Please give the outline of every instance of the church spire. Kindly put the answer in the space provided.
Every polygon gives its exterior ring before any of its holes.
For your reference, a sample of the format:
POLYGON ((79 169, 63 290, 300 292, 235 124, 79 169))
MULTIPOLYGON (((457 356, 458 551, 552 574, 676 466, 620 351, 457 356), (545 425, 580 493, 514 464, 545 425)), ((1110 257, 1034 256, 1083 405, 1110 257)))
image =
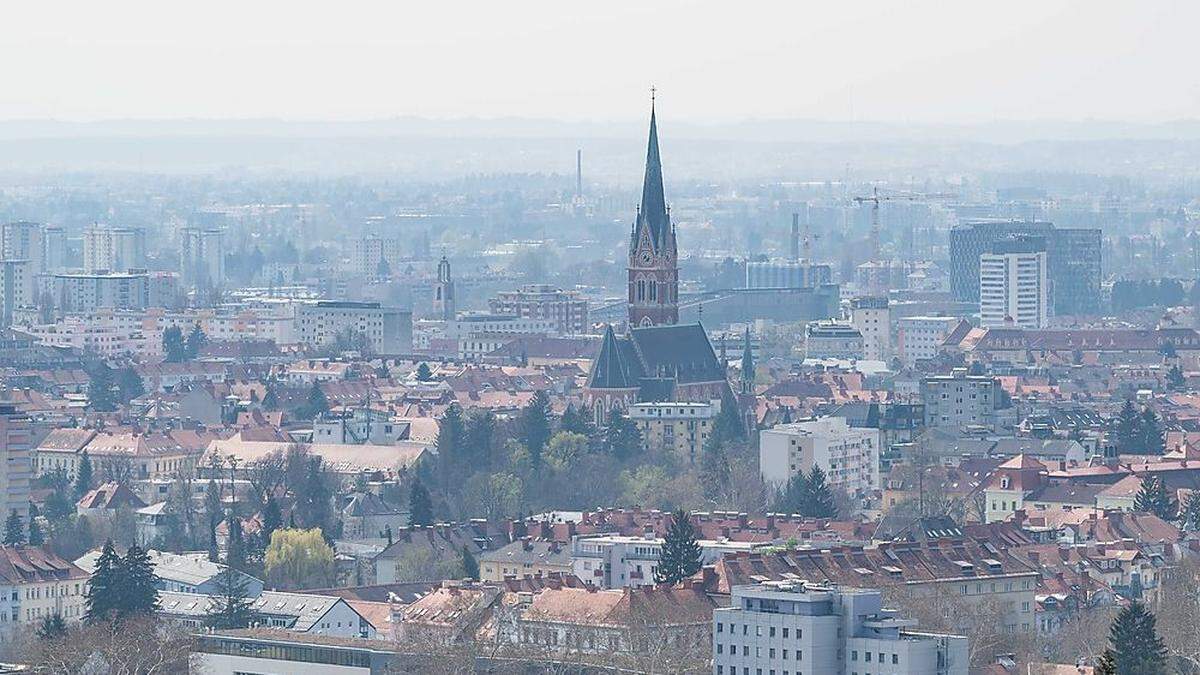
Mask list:
POLYGON ((662 246, 669 230, 669 221, 664 194, 662 170, 659 147, 656 121, 654 91, 652 87, 652 103, 649 136, 642 196, 638 217, 637 229, 648 227, 651 240, 656 249, 662 246))
POLYGON ((745 330, 744 345, 741 363, 741 385, 742 393, 746 394, 750 394, 754 393, 755 372, 755 367, 752 350, 749 324, 745 330))

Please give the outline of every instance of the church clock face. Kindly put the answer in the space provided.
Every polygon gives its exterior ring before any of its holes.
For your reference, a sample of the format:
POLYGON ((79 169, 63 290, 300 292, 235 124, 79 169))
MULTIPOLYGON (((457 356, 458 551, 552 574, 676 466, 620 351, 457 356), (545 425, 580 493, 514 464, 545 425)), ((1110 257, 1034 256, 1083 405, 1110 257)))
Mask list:
POLYGON ((641 263, 647 265, 651 263, 652 257, 651 253, 647 250, 643 250, 640 255, 639 259, 641 263))

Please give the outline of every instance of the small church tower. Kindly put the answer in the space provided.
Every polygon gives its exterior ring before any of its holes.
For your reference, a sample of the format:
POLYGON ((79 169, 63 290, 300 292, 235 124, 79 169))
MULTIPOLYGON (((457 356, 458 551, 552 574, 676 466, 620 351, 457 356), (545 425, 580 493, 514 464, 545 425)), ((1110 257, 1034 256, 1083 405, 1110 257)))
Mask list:
POLYGON ((454 283, 451 277, 450 264, 447 257, 443 255, 437 267, 437 281, 434 289, 433 306, 434 315, 445 321, 453 321, 456 316, 455 293, 454 283))

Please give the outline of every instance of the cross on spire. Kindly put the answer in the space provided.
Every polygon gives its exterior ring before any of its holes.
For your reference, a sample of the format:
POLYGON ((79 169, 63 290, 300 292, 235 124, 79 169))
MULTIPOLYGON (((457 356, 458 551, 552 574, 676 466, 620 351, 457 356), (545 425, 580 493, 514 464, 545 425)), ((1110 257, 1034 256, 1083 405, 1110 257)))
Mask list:
POLYGON ((652 84, 650 91, 651 91, 651 95, 652 109, 653 109, 655 103, 656 93, 656 87, 652 84))

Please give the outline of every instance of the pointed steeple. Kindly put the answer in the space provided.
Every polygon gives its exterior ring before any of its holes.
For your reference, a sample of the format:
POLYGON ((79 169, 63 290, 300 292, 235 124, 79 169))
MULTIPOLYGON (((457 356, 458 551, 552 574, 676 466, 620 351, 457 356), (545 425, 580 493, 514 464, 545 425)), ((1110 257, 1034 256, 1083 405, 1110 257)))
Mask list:
POLYGON ((670 227, 663 186, 663 180, 653 96, 652 93, 652 108, 642 196, 634 237, 635 243, 642 228, 648 227, 651 240, 656 249, 664 244, 670 227))
POLYGON ((600 350, 593 365, 588 384, 588 388, 599 389, 620 389, 636 387, 637 385, 630 373, 611 325, 606 326, 600 350))
POLYGON ((744 345, 741 363, 741 377, 742 393, 753 393, 753 389, 755 380, 755 368, 751 344, 749 327, 748 324, 745 330, 744 345))

